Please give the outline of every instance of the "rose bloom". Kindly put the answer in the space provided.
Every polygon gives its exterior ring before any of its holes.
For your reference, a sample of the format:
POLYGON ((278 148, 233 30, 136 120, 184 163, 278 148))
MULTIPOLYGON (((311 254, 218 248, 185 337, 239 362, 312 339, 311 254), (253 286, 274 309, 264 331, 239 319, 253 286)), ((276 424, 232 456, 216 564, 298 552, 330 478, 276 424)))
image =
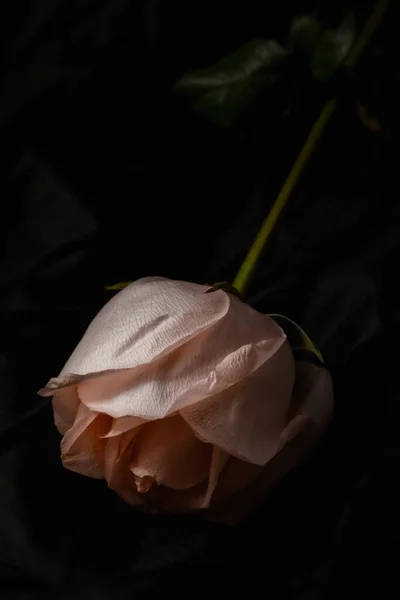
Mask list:
POLYGON ((247 513, 249 506, 291 468, 319 438, 330 418, 333 402, 331 381, 327 370, 305 363, 295 363, 290 346, 283 331, 274 321, 222 290, 207 293, 210 287, 162 278, 145 278, 131 284, 113 298, 96 316, 58 377, 52 379, 40 393, 53 396, 55 423, 63 438, 61 443, 62 461, 66 468, 89 477, 103 478, 126 502, 159 512, 188 512, 207 509, 209 514, 247 513))

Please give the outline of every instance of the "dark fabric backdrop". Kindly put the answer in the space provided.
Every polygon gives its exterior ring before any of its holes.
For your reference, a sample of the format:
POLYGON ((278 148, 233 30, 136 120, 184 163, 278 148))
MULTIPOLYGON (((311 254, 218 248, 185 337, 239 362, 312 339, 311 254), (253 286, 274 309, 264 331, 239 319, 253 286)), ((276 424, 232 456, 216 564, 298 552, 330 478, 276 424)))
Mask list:
MULTIPOLYGON (((263 312, 281 312, 298 321, 321 348, 334 377, 337 406, 334 420, 326 439, 305 464, 287 477, 252 520, 232 529, 190 518, 159 518, 137 515, 101 482, 80 477, 62 468, 50 404, 36 396, 36 390, 59 371, 94 314, 110 297, 104 285, 148 275, 160 275, 202 282, 232 279, 324 98, 325 91, 313 86, 299 92, 293 117, 285 124, 259 108, 239 127, 226 132, 204 121, 173 95, 174 80, 186 70, 209 64, 244 41, 260 35, 282 38, 292 15, 314 3, 279 2, 279 9, 252 1, 235 8, 230 2, 94 1, 35 0, 0 5, 0 30, 4 46, 0 105, 2 160, 0 171, 2 209, 0 250, 0 594, 3 599, 102 598, 139 598, 163 594, 167 597, 249 595, 253 597, 316 599, 371 594, 384 599, 397 585, 399 530, 399 445, 398 426, 400 387, 398 380, 399 293, 397 285, 400 215, 397 156, 399 143, 398 78, 398 11, 395 7, 360 64, 351 96, 343 101, 269 246, 250 294, 250 303, 263 312), (357 120, 353 100, 366 104, 380 120, 382 131, 374 135, 357 120)), ((326 18, 335 20, 345 3, 337 3, 326 18)))

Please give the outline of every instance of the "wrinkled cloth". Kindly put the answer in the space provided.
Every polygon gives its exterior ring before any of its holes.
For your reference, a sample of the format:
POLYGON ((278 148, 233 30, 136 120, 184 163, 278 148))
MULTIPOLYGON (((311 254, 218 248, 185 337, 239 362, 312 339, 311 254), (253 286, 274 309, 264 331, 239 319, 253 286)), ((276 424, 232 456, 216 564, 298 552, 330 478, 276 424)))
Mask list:
MULTIPOLYGON (((103 286, 156 273, 179 279, 207 282, 232 280, 322 106, 325 88, 293 87, 294 104, 283 126, 264 104, 251 110, 246 131, 220 131, 194 117, 170 95, 177 77, 191 69, 211 64, 253 37, 286 37, 292 16, 310 8, 296 3, 236 5, 232 3, 107 0, 83 2, 45 1, 1 4, 5 82, 1 114, 9 126, 3 131, 1 252, 0 343, 0 593, 2 600, 150 599, 155 594, 187 599, 189 589, 198 598, 245 595, 298 599, 335 600, 344 596, 390 598, 398 588, 399 502, 400 481, 398 345, 400 326, 398 278, 400 215, 398 198, 399 92, 399 4, 391 2, 391 13, 361 58, 355 83, 364 103, 379 119, 385 131, 373 135, 358 122, 352 103, 342 103, 270 240, 248 300, 259 312, 285 314, 300 324, 322 352, 335 385, 335 416, 323 442, 268 495, 252 518, 232 529, 194 517, 153 517, 134 510, 100 480, 84 477, 62 467, 51 403, 36 396, 36 390, 61 369, 96 313, 111 298, 103 286)), ((342 3, 326 3, 338 16, 342 18, 342 3)))
POLYGON ((102 478, 128 502, 169 510, 188 510, 208 508, 221 476, 220 501, 261 476, 268 486, 268 470, 261 469, 282 451, 291 440, 306 432, 312 441, 325 429, 332 413, 334 395, 327 370, 311 366, 295 370, 295 362, 284 332, 274 321, 222 290, 211 292, 207 286, 161 278, 144 278, 130 285, 112 299, 95 318, 58 377, 51 379, 41 394, 52 395, 56 425, 63 437, 61 449, 64 466, 88 477, 102 478))

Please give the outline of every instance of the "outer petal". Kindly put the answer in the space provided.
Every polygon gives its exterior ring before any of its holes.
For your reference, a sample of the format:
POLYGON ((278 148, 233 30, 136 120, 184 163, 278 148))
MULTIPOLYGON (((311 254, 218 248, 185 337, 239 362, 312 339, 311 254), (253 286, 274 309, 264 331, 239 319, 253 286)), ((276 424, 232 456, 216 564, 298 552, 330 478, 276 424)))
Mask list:
POLYGON ((334 396, 331 376, 327 369, 303 362, 296 362, 296 386, 295 391, 303 401, 301 405, 301 412, 307 413, 315 424, 321 433, 326 429, 332 417, 334 408, 334 396))
POLYGON ((62 371, 59 378, 50 381, 47 387, 51 390, 82 378, 72 378, 71 374, 84 376, 90 374, 113 370, 131 368, 146 364, 181 345, 211 325, 217 322, 227 313, 229 306, 229 298, 223 291, 205 295, 206 286, 160 278, 144 278, 128 286, 105 305, 92 322, 62 371))
POLYGON ((212 499, 210 517, 229 523, 234 523, 243 518, 255 508, 269 490, 297 464, 304 458, 319 439, 329 422, 333 409, 333 392, 330 374, 327 370, 305 362, 296 362, 296 381, 288 415, 289 423, 280 436, 279 447, 276 453, 264 467, 251 464, 232 457, 219 477, 218 485, 212 499))
POLYGON ((117 418, 130 415, 149 420, 164 417, 186 406, 198 403, 234 385, 260 367, 283 344, 285 337, 280 328, 270 319, 222 291, 205 294, 206 287, 178 282, 145 280, 131 286, 133 295, 135 285, 140 289, 145 288, 149 297, 145 296, 140 301, 152 304, 148 288, 159 289, 156 306, 164 305, 171 316, 144 310, 141 304, 128 303, 125 298, 120 308, 123 319, 117 310, 98 315, 64 369, 63 374, 72 369, 79 372, 96 366, 97 372, 84 375, 62 375, 59 379, 50 381, 47 394, 61 385, 68 385, 79 379, 79 398, 93 411, 106 413, 117 418), (149 321, 140 330, 131 330, 127 337, 125 322, 135 322, 136 307, 139 315, 154 319, 153 328, 149 321), (130 364, 131 368, 112 370, 130 364), (102 351, 100 356, 97 343, 102 351))
POLYGON ((140 480, 148 482, 150 488, 153 482, 177 490, 183 490, 193 487, 207 479, 210 469, 212 450, 212 446, 201 442, 195 437, 191 429, 179 415, 142 425, 140 435, 134 446, 131 462, 131 469, 136 478, 138 484, 140 480))
POLYGON ((299 360, 296 364, 296 379, 291 406, 291 410, 289 415, 291 419, 281 436, 281 447, 295 436, 304 428, 306 423, 312 423, 313 438, 312 442, 322 435, 330 421, 333 413, 334 401, 334 397, 331 377, 329 373, 326 369, 299 360))
POLYGON ((71 428, 65 435, 61 443, 62 460, 65 467, 80 474, 95 478, 104 478, 104 462, 105 440, 101 439, 105 431, 110 427, 110 419, 105 415, 100 415, 92 412, 83 405, 80 405, 74 424, 71 428))
POLYGON ((297 435, 281 448, 277 454, 262 467, 248 463, 232 457, 221 474, 220 479, 212 500, 209 517, 230 524, 234 524, 247 516, 265 499, 265 495, 297 464, 301 461, 310 449, 310 440, 314 440, 314 426, 309 421, 297 435))
POLYGON ((78 394, 77 385, 73 385, 69 387, 59 389, 54 393, 52 401, 53 408, 56 427, 60 432, 63 435, 72 427, 76 418, 79 407, 81 403, 78 394))
POLYGON ((240 380, 237 384, 227 388, 222 392, 209 398, 206 402, 184 408, 180 413, 200 438, 221 448, 233 456, 260 465, 265 464, 278 450, 280 443, 280 436, 287 423, 287 414, 289 409, 295 374, 294 360, 289 345, 285 341, 275 353, 270 353, 269 359, 247 377, 240 380))

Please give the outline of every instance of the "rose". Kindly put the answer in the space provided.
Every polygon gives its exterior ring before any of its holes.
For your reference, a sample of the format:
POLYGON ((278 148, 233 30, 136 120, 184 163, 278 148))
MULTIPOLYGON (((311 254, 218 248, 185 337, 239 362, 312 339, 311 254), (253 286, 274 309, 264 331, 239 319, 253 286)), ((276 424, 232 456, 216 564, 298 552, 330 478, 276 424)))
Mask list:
POLYGON ((65 467, 89 477, 102 478, 127 502, 165 511, 184 511, 220 507, 254 484, 262 490, 289 469, 325 426, 331 409, 331 390, 329 376, 325 370, 303 364, 301 377, 295 382, 295 362, 285 334, 274 321, 222 290, 206 293, 209 287, 159 278, 147 278, 130 285, 112 299, 96 316, 58 378, 51 379, 40 394, 52 395, 56 426, 63 436, 61 444, 62 460, 65 467), (302 391, 299 382, 308 381, 302 391))

